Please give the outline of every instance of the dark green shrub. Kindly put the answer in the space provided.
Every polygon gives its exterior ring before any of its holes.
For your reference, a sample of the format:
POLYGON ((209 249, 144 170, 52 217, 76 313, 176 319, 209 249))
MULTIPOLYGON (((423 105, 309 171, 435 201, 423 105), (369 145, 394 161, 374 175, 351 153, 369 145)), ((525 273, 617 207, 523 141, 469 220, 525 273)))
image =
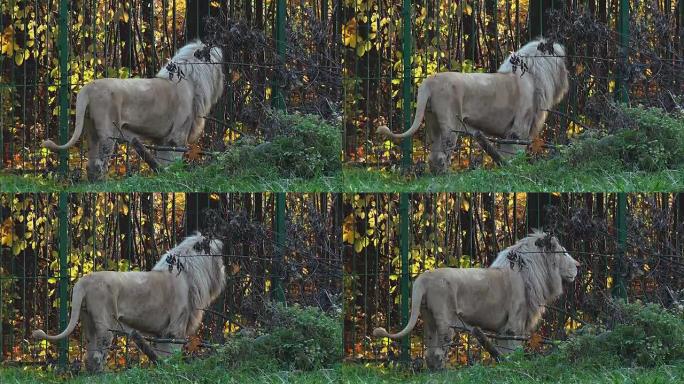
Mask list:
POLYGON ((245 364, 276 365, 282 369, 311 370, 330 367, 334 364, 340 362, 342 357, 342 324, 341 319, 332 317, 316 308, 296 305, 288 307, 279 304, 273 306, 269 309, 270 319, 259 330, 259 336, 250 336, 240 335, 230 338, 218 353, 227 365, 233 366, 245 364))
POLYGON ((630 171, 644 171, 651 172, 677 168, 684 166, 684 119, 674 117, 659 109, 629 108, 622 107, 623 119, 618 120, 630 122, 625 126, 612 128, 607 131, 597 131, 587 132, 574 141, 565 153, 570 164, 576 167, 604 166, 608 163, 615 163, 623 169, 630 171))
POLYGON ((561 350, 571 361, 606 360, 617 358, 624 364, 633 366, 652 367, 684 360, 684 315, 671 312, 656 304, 628 303, 621 301, 616 301, 611 311, 611 318, 606 321, 606 326, 586 328, 561 346, 561 350))
POLYGON ((324 176, 332 176, 341 170, 341 129, 316 116, 296 114, 287 114, 280 112, 274 112, 268 122, 270 140, 260 143, 248 138, 239 140, 224 153, 219 156, 218 162, 230 175, 292 178, 314 178, 324 176))

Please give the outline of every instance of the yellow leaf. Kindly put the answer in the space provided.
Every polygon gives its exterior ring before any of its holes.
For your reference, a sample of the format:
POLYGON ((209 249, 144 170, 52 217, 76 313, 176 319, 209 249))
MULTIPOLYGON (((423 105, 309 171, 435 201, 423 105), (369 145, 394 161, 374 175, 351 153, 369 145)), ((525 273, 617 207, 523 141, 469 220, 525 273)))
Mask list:
POLYGON ((354 248, 356 253, 360 253, 368 244, 368 239, 366 238, 356 238, 354 244, 354 248))

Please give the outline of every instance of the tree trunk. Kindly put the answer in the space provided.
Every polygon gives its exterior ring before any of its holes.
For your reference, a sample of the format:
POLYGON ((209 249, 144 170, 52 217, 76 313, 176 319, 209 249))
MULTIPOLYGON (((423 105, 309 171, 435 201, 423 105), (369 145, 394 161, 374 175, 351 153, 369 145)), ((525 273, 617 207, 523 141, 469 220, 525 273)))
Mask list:
POLYGON ((186 7, 186 39, 188 42, 198 38, 202 39, 206 37, 205 30, 205 25, 204 18, 209 15, 209 0, 188 0, 186 7))
POLYGON ((153 0, 142 0, 141 4, 143 21, 147 26, 143 35, 145 72, 147 78, 153 77, 156 71, 158 64, 156 57, 154 35, 153 4, 153 0))
POLYGON ((153 207, 153 201, 154 195, 151 193, 141 193, 141 207, 142 213, 146 219, 142 225, 143 253, 145 271, 151 269, 155 264, 159 255, 157 249, 156 235, 155 233, 154 224, 156 216, 153 207))

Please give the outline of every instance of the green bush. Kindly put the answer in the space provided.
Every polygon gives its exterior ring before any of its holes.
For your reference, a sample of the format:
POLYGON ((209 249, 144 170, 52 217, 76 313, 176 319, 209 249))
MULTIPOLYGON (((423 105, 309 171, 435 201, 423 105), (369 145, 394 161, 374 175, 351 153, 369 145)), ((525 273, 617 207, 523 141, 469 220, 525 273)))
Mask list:
POLYGON ((342 324, 340 319, 332 317, 316 308, 295 305, 288 307, 279 304, 272 306, 269 310, 270 319, 259 331, 260 335, 256 336, 239 335, 231 338, 221 348, 218 355, 226 365, 231 366, 250 364, 261 366, 276 366, 281 369, 292 370, 311 370, 323 368, 328 368, 342 360, 342 324))
POLYGON ((584 329, 560 347, 563 354, 572 361, 585 361, 589 360, 600 361, 613 360, 617 358, 624 364, 633 366, 652 367, 684 360, 684 314, 671 312, 656 304, 628 303, 621 301, 616 301, 611 311, 611 318, 607 320, 606 325, 599 327, 589 327, 584 329))
POLYGON ((226 172, 232 175, 291 178, 314 178, 324 176, 332 176, 341 170, 341 129, 314 115, 288 114, 274 111, 272 117, 264 124, 269 126, 270 140, 262 143, 256 143, 255 139, 245 138, 239 140, 218 158, 218 164, 222 166, 226 172))
POLYGON ((676 168, 684 166, 684 119, 676 118, 657 108, 630 108, 622 107, 621 111, 624 115, 619 121, 628 122, 627 126, 616 127, 607 131, 597 131, 587 132, 576 139, 565 152, 570 164, 576 167, 590 168, 594 166, 605 167, 607 163, 616 164, 624 170, 653 172, 676 168))

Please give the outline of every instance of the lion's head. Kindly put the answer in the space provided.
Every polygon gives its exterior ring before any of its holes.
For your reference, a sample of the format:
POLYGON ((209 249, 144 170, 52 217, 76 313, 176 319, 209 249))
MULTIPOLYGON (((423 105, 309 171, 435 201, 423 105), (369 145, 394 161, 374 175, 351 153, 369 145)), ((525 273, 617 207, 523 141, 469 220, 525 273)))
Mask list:
POLYGON ((530 323, 534 324, 543 312, 543 306, 559 297, 563 291, 562 282, 573 282, 578 273, 579 262, 575 260, 559 242, 555 236, 534 229, 530 235, 520 240, 513 245, 500 252, 490 268, 509 268, 520 275, 525 285, 526 300, 532 314, 530 323))

